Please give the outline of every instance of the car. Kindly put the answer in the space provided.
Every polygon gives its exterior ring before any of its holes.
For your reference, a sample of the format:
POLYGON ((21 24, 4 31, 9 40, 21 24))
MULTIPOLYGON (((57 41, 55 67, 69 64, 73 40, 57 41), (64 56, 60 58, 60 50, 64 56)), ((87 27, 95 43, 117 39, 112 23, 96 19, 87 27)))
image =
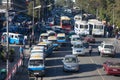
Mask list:
POLYGON ((78 56, 72 55, 65 55, 64 59, 62 60, 63 64, 63 71, 79 71, 79 61, 77 57, 78 56))
POLYGON ((75 43, 72 47, 72 54, 75 55, 85 55, 86 53, 86 48, 84 47, 83 42, 79 41, 75 43))
POLYGON ((76 35, 75 31, 73 30, 69 32, 67 37, 68 39, 69 40, 70 40, 72 35, 76 35))
POLYGON ((96 40, 95 39, 93 36, 94 35, 87 35, 84 39, 85 41, 91 43, 95 43, 96 40))
POLYGON ((70 40, 71 44, 72 46, 75 42, 80 41, 82 40, 80 39, 79 35, 72 35, 71 38, 71 42, 70 40))
POLYGON ((105 41, 103 41, 100 45, 99 47, 98 45, 98 51, 100 54, 102 58, 104 55, 108 55, 112 57, 114 57, 116 53, 116 49, 113 43, 105 41))
POLYGON ((6 69, 1 69, 0 72, 0 80, 5 80, 6 76, 7 76, 6 73, 7 73, 6 69))
POLYGON ((107 73, 105 74, 112 75, 120 75, 120 61, 105 61, 103 64, 103 70, 107 73))

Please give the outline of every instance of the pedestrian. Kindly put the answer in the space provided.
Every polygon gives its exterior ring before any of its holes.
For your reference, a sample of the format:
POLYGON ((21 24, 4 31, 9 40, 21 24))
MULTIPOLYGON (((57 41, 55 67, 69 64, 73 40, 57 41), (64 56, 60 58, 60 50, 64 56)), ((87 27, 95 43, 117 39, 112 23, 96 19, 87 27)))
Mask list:
POLYGON ((26 39, 24 37, 23 42, 23 47, 25 48, 26 43, 26 39))
POLYGON ((92 46, 89 46, 89 54, 91 57, 92 51, 92 46))
POLYGON ((22 46, 20 46, 19 50, 20 54, 20 58, 22 58, 23 60, 24 54, 24 50, 22 46))

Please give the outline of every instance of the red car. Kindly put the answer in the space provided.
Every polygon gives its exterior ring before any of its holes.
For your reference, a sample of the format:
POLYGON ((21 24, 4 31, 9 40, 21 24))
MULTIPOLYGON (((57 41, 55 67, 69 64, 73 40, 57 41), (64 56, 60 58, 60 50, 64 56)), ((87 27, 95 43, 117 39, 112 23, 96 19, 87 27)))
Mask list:
POLYGON ((83 39, 86 41, 91 43, 95 43, 95 39, 92 35, 88 35, 83 39))
POLYGON ((103 63, 103 68, 106 73, 106 74, 113 75, 120 75, 120 62, 111 61, 107 61, 103 63))

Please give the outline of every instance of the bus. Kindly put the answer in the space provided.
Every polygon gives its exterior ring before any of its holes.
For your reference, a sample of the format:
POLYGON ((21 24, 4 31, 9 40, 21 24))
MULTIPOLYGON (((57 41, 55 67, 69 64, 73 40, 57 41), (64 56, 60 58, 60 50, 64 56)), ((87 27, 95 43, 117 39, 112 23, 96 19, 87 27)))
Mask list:
POLYGON ((76 34, 81 35, 88 35, 89 33, 89 26, 87 22, 88 21, 84 21, 78 20, 76 22, 75 20, 74 30, 76 34))
POLYGON ((61 28, 67 31, 68 32, 72 29, 71 20, 68 16, 61 16, 60 20, 60 24, 61 28))
POLYGON ((90 32, 91 35, 100 36, 104 36, 104 26, 102 22, 97 20, 98 19, 90 19, 88 22, 90 29, 89 28, 90 32))
POLYGON ((29 77, 33 77, 36 76, 37 77, 46 75, 45 74, 45 61, 44 54, 40 53, 33 53, 32 55, 31 53, 28 63, 28 71, 29 77))

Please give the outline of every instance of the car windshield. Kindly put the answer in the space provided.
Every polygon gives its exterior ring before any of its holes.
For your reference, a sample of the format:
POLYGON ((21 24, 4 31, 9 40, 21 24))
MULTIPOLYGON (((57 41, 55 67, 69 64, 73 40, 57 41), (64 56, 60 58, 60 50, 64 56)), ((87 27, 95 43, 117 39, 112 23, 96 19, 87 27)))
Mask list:
POLYGON ((120 63, 114 63, 110 62, 107 64, 111 67, 113 67, 120 68, 120 63))
POLYGON ((49 36, 55 36, 57 34, 53 33, 50 33, 49 36))
POLYGON ((83 48, 83 45, 77 44, 79 45, 74 45, 74 48, 83 48))
POLYGON ((41 36, 42 39, 47 39, 49 37, 47 36, 41 36))
POLYGON ((105 48, 108 48, 113 49, 114 48, 113 45, 105 45, 104 49, 105 48))
POLYGON ((43 64, 43 60, 30 60, 30 66, 42 66, 43 64))
POLYGON ((79 38, 73 38, 73 41, 77 41, 81 39, 79 38))
POLYGON ((66 38, 64 37, 58 37, 58 40, 64 40, 66 38))
POLYGON ((66 59, 65 57, 65 62, 68 63, 76 63, 77 62, 76 58, 72 57, 67 57, 66 59))

